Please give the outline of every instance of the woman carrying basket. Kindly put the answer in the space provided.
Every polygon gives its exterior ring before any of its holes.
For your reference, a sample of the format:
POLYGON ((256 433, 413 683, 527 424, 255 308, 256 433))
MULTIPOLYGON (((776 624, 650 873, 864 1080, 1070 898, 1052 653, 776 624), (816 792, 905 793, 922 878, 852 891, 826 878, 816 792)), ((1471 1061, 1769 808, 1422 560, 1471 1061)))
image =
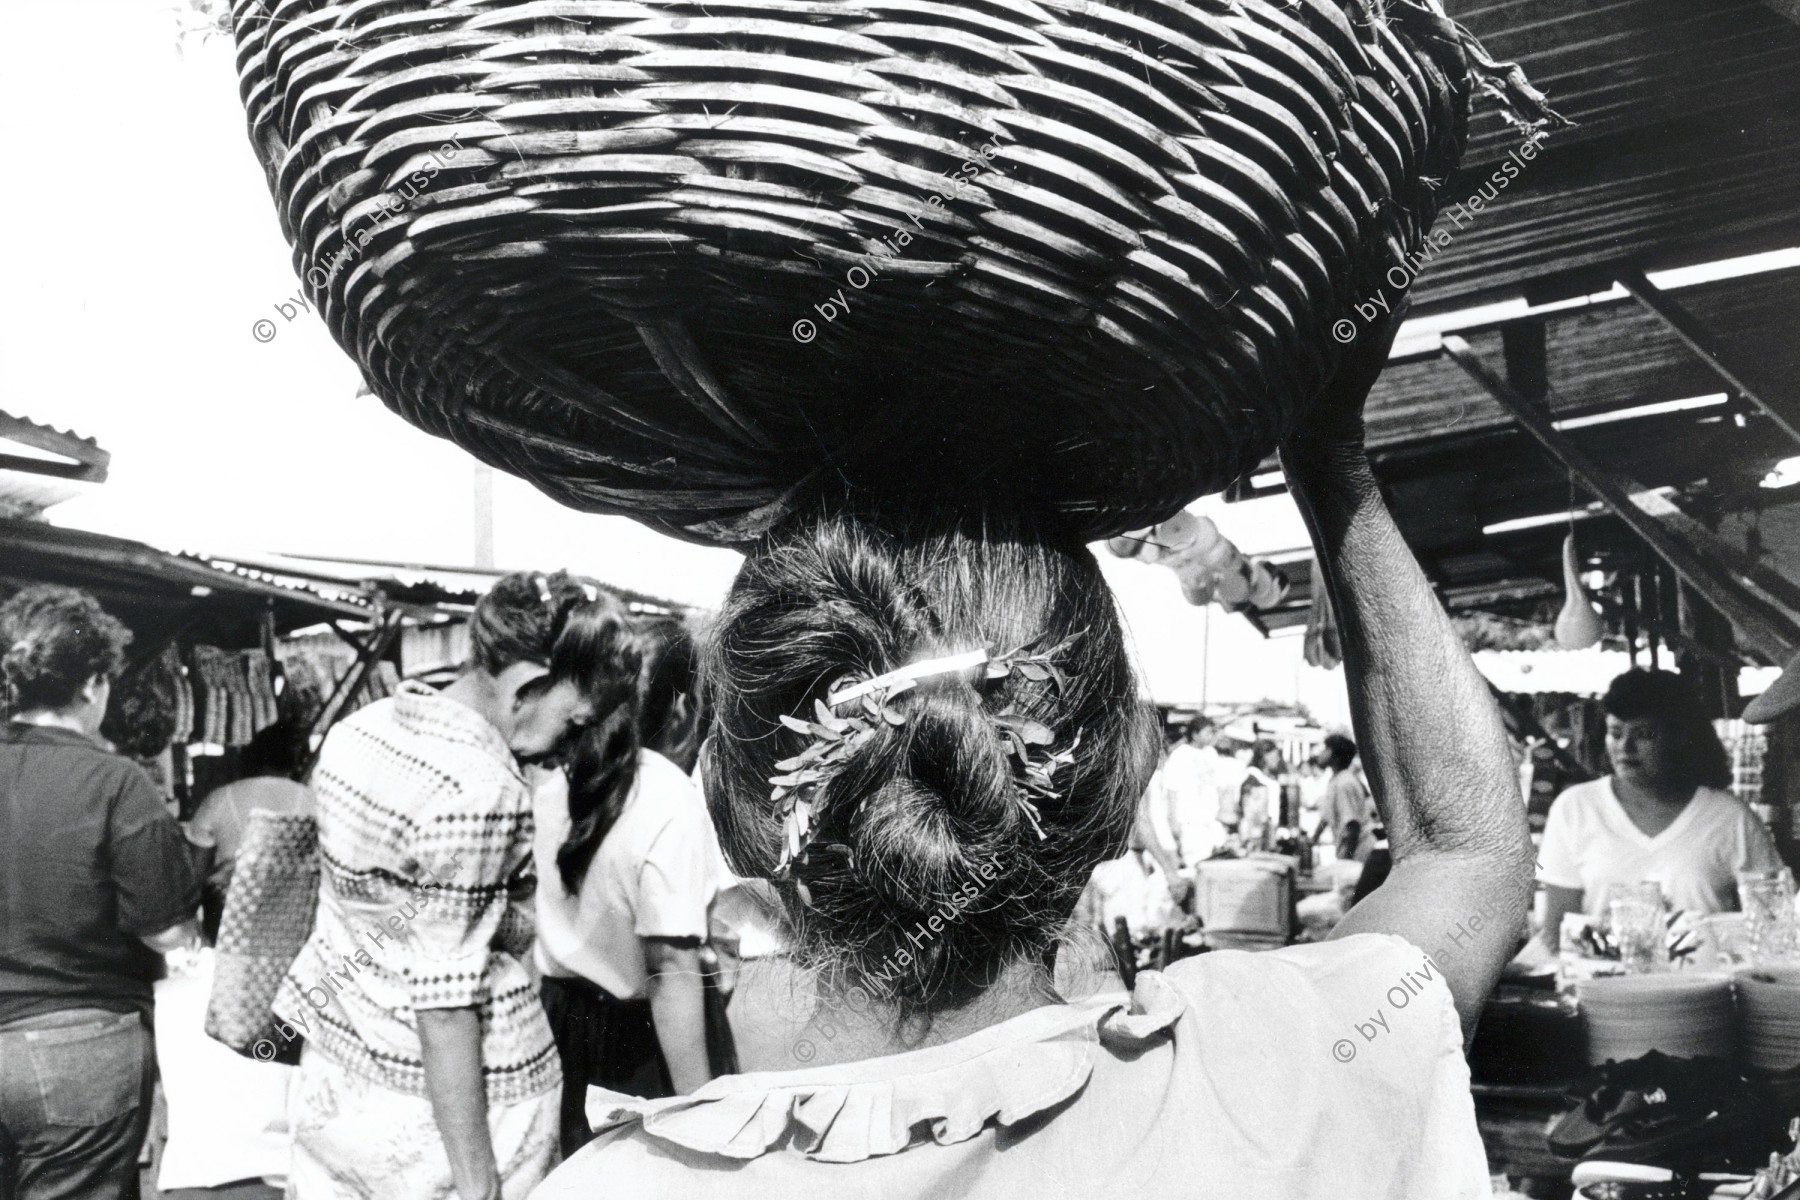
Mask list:
POLYGON ((1123 847, 1156 750, 1112 600, 1089 552, 1030 514, 912 509, 831 512, 781 529, 748 558, 712 635, 706 663, 717 722, 704 785, 727 854, 740 874, 773 878, 819 1001, 779 1069, 713 1080, 690 1095, 648 1102, 596 1092, 589 1104, 601 1136, 554 1174, 537 1197, 925 1197, 1228 1196, 1239 1198, 1475 1197, 1489 1191, 1461 1043, 1516 939, 1532 884, 1532 855, 1507 745, 1491 700, 1382 502, 1363 449, 1360 408, 1393 339, 1393 324, 1368 333, 1282 454, 1340 618, 1355 721, 1394 853, 1389 882, 1343 920, 1329 942, 1258 954, 1218 951, 1139 978, 1135 992, 1065 1004, 1051 976, 1058 936, 1093 865, 1123 847))

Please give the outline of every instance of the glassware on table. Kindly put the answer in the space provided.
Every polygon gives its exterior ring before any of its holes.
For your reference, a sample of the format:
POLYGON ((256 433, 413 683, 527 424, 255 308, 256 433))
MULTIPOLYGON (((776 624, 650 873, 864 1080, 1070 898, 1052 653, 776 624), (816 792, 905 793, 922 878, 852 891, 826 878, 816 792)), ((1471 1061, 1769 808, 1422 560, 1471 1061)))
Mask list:
POLYGON ((1794 876, 1789 868, 1782 867, 1770 870, 1737 872, 1740 905, 1744 914, 1746 936, 1752 965, 1759 967, 1790 963, 1800 958, 1800 915, 1796 914, 1794 876))
POLYGON ((1640 883, 1611 885, 1608 895, 1609 932, 1618 946, 1621 963, 1628 974, 1644 974, 1665 970, 1669 962, 1667 931, 1660 884, 1653 880, 1640 883))

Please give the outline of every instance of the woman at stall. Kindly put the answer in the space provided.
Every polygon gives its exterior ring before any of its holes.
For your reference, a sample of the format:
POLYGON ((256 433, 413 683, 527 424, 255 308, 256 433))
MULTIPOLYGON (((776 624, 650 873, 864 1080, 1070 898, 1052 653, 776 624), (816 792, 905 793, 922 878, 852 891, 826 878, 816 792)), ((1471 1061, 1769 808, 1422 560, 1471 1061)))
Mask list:
POLYGON ((734 869, 776 881, 794 943, 820 1001, 791 1041, 790 1069, 719 1078, 688 1095, 657 1101, 598 1098, 599 1137, 547 1181, 540 1200, 614 1194, 641 1197, 1223 1196, 1288 1200, 1468 1199, 1490 1191, 1461 1044, 1508 953, 1530 891, 1530 845, 1503 731, 1484 685, 1385 509, 1362 447, 1361 404, 1392 342, 1392 328, 1372 330, 1282 454, 1341 620, 1354 714, 1394 846, 1394 875, 1322 944, 1198 956, 1141 978, 1129 1005, 1113 994, 1065 1004, 1051 982, 1057 942, 1092 867, 1124 847, 1155 755, 1155 733, 1108 589, 1090 552, 1042 517, 950 497, 844 506, 781 529, 749 555, 710 637, 706 663, 716 731, 703 764, 708 801, 734 869))
POLYGON ((1281 823, 1282 780, 1288 769, 1278 746, 1271 740, 1265 738, 1256 740, 1252 748, 1245 779, 1240 788, 1240 835, 1245 846, 1260 846, 1266 839, 1268 831, 1281 823))
POLYGON ((563 1066, 561 1141, 568 1154, 591 1138, 583 1107, 590 1084, 646 1097, 692 1091, 710 1079, 700 959, 715 882, 714 854, 705 807, 692 780, 668 755, 692 761, 699 735, 692 698, 678 693, 688 638, 678 626, 662 623, 634 630, 618 602, 604 596, 600 602, 616 612, 618 634, 593 701, 598 720, 579 740, 567 768, 537 790, 535 854, 539 874, 537 963, 543 976, 542 995, 563 1066))
POLYGON ((1547 899, 1540 941, 1543 949, 1555 952, 1563 915, 1575 911, 1603 917, 1612 885, 1658 881, 1671 908, 1698 915, 1737 909, 1736 872, 1780 867, 1780 861, 1767 830, 1749 807, 1726 790, 1732 776, 1726 751, 1684 680, 1674 673, 1633 668, 1612 681, 1601 703, 1606 715, 1606 747, 1613 774, 1566 789, 1551 806, 1541 843, 1540 873, 1547 899))
POLYGON ((13 1156, 19 1198, 136 1196, 138 1161, 151 1116, 153 982, 161 967, 159 955, 193 939, 200 894, 201 865, 143 769, 102 746, 99 732, 131 634, 87 592, 41 585, 23 590, 0 607, 0 684, 11 719, 0 732, 0 1147, 0 1173, 13 1156))

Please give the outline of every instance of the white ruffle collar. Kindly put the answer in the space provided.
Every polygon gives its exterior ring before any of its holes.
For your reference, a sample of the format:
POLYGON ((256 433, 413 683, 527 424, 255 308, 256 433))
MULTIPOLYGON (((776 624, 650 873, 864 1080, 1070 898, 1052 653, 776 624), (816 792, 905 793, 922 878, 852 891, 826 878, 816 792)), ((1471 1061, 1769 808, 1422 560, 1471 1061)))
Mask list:
POLYGON ((699 1153, 751 1160, 783 1145, 821 1162, 847 1163, 903 1151, 915 1142, 914 1130, 923 1125, 936 1144, 951 1144, 975 1137, 990 1120, 1009 1126, 1060 1104, 1081 1090, 1091 1075, 1100 1045, 1131 1052, 1163 1037, 1185 1008, 1185 999, 1160 973, 1143 973, 1131 998, 1116 992, 1082 1002, 1039 1008, 954 1042, 890 1056, 818 1068, 720 1077, 688 1096, 645 1100, 590 1087, 586 1110, 596 1132, 638 1123, 646 1135, 699 1153))

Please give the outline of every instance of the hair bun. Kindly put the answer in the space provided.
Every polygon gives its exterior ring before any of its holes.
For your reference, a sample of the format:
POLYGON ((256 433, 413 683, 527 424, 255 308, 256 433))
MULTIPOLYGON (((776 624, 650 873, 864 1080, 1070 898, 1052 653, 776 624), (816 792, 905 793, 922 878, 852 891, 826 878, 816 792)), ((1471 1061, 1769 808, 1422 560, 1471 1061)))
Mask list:
POLYGON ((905 709, 906 725, 878 735, 863 770, 841 776, 830 804, 850 813, 847 832, 858 873, 884 901, 906 911, 923 912, 944 908, 975 877, 976 863, 993 862, 1018 833, 1023 820, 1011 769, 978 693, 965 684, 933 682, 909 692, 894 702, 905 709), (864 793, 855 787, 866 780, 873 790, 864 793))

